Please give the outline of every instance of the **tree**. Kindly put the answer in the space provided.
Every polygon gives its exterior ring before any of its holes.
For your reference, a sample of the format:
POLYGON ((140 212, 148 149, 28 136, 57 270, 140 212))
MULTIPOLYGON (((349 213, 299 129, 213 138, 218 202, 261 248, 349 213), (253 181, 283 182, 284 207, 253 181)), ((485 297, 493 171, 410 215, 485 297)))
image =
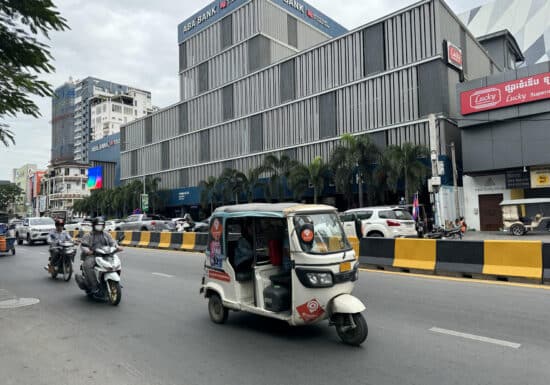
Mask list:
POLYGON ((213 176, 209 176, 206 180, 199 181, 199 186, 201 190, 200 195, 201 205, 204 209, 210 206, 210 212, 213 212, 215 203, 217 202, 218 178, 213 176))
POLYGON ((0 184, 0 211, 6 211, 10 205, 15 204, 20 197, 23 192, 23 190, 16 185, 17 184, 10 183, 6 184, 0 184))
POLYGON ((248 203, 252 203, 254 198, 254 193, 257 188, 263 186, 263 182, 259 179, 263 171, 261 167, 249 169, 243 180, 243 190, 246 194, 248 203))
POLYGON ((347 201, 348 207, 351 207, 353 202, 353 187, 355 171, 355 166, 349 154, 348 149, 344 146, 338 146, 332 151, 330 162, 330 166, 333 176, 336 188, 339 193, 343 194, 346 201, 347 201))
POLYGON ((405 199, 408 203, 412 195, 421 185, 428 172, 428 166, 420 160, 429 156, 429 150, 427 147, 410 143, 405 143, 401 146, 388 146, 383 155, 388 187, 397 192, 398 181, 404 180, 405 199))
MULTIPOLYGON (((48 46, 38 41, 37 37, 41 35, 49 39, 49 31, 62 31, 69 28, 64 19, 60 16, 51 0, 1 0, 0 6, 0 119, 9 116, 15 117, 19 113, 39 117, 40 113, 38 106, 31 100, 30 95, 49 96, 53 94, 51 86, 45 81, 39 79, 39 74, 54 72, 54 67, 49 63, 52 59, 48 46)), ((6 123, 0 123, 0 141, 7 146, 10 142, 15 143, 13 132, 9 130, 6 123)))
POLYGON ((325 180, 329 171, 328 164, 324 163, 321 157, 316 157, 311 163, 310 165, 306 166, 302 164, 297 164, 291 171, 289 177, 289 185, 294 195, 295 199, 299 199, 303 197, 304 193, 308 190, 310 185, 313 185, 314 197, 314 203, 317 204, 319 195, 323 190, 325 186, 325 180))
POLYGON ((147 177, 145 181, 146 191, 149 197, 149 200, 151 207, 152 212, 155 213, 159 208, 161 204, 161 200, 158 188, 158 186, 161 181, 161 177, 147 177))
POLYGON ((261 168, 262 172, 268 173, 270 176, 270 182, 266 189, 266 199, 269 200, 276 199, 279 201, 283 201, 285 197, 285 192, 284 188, 285 186, 284 181, 287 180, 293 167, 299 164, 286 155, 278 156, 271 154, 265 157, 264 162, 261 168))
POLYGON ((235 169, 225 168, 222 173, 218 179, 219 188, 223 198, 224 204, 226 200, 233 201, 237 204, 239 203, 239 196, 245 192, 245 183, 247 179, 245 174, 235 169))

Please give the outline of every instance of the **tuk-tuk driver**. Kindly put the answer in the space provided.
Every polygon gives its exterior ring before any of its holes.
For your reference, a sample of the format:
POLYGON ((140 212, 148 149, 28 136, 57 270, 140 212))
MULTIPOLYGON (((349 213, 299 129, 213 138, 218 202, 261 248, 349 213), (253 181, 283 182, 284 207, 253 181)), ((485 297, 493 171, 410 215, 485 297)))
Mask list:
POLYGON ((253 239, 252 228, 252 223, 249 221, 244 221, 242 225, 241 233, 241 237, 238 241, 237 247, 235 251, 235 265, 238 266, 254 258, 254 250, 252 246, 253 239))

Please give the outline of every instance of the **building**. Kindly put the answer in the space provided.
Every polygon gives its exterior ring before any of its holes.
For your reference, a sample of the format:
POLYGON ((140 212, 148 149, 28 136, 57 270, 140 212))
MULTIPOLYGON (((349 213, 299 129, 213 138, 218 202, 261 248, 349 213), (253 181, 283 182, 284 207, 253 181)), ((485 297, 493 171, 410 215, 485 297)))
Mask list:
POLYGON ((44 198, 39 198, 39 205, 42 213, 46 212, 48 213, 65 212, 67 217, 72 216, 72 208, 75 201, 89 196, 90 192, 87 186, 88 176, 88 165, 80 163, 67 161, 58 163, 49 166, 46 175, 41 178, 41 196, 45 196, 45 207, 40 203, 40 199, 44 200, 44 198))
POLYGON ((120 133, 116 133, 105 137, 101 139, 90 142, 88 150, 90 166, 93 168, 101 167, 102 184, 101 188, 111 189, 120 185, 120 133))
POLYGON ((496 0, 468 11, 459 16, 471 32, 476 36, 488 35, 503 30, 509 30, 517 42, 519 48, 525 57, 525 65, 530 65, 550 60, 550 32, 549 28, 550 12, 550 1, 546 0, 496 0))
POLYGON ((40 216, 42 212, 44 212, 46 208, 46 196, 41 197, 42 178, 43 178, 47 171, 35 170, 31 175, 28 181, 30 201, 31 214, 29 215, 36 216, 40 216))
POLYGON ((69 79, 67 83, 55 90, 55 95, 52 101, 52 164, 67 161, 75 161, 79 163, 88 163, 88 143, 92 140, 117 132, 122 124, 151 113, 153 111, 150 92, 141 90, 124 85, 91 77, 87 77, 81 81, 69 79))
POLYGON ((457 98, 460 102, 460 119, 458 120, 462 136, 463 167, 464 177, 465 218, 470 227, 479 230, 498 230, 502 225, 502 214, 499 203, 506 199, 539 198, 550 198, 550 132, 549 128, 550 114, 550 62, 545 62, 473 80, 458 85, 457 98))
POLYGON ((33 175, 37 168, 36 164, 27 164, 19 168, 13 170, 13 183, 19 187, 22 191, 21 196, 17 203, 13 209, 15 214, 21 216, 30 215, 28 214, 32 211, 31 206, 31 198, 29 186, 29 178, 33 175))
MULTIPOLYGON (((218 176, 225 167, 244 171, 259 166, 267 154, 285 154, 306 164, 319 155, 327 160, 343 134, 368 134, 381 147, 409 142, 429 146, 435 159, 443 162, 442 181, 444 185, 452 184, 449 156, 451 142, 456 142, 460 156, 460 131, 454 119, 457 115, 456 86, 462 79, 469 80, 489 75, 503 70, 445 3, 439 0, 422 1, 350 32, 328 28, 330 18, 319 16, 328 23, 316 23, 318 12, 301 1, 275 0, 253 0, 234 3, 232 8, 212 22, 201 22, 201 31, 193 31, 186 22, 179 26, 180 52, 181 102, 150 116, 125 125, 121 130, 121 179, 126 182, 152 175, 160 177, 160 188, 171 192, 167 205, 173 207, 199 204, 199 182, 212 175, 218 176)), ((205 20, 200 12, 189 20, 205 20)), ((453 218, 456 213, 447 213, 446 217, 453 218)))

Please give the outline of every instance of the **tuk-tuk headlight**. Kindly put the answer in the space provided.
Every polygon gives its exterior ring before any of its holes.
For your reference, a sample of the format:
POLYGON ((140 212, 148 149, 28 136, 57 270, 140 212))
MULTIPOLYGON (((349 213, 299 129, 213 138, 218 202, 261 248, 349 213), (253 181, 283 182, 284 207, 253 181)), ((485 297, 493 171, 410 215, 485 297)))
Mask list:
POLYGON ((305 287, 312 288, 332 287, 334 285, 333 276, 330 271, 314 271, 310 270, 308 271, 296 269, 296 273, 300 281, 305 287))

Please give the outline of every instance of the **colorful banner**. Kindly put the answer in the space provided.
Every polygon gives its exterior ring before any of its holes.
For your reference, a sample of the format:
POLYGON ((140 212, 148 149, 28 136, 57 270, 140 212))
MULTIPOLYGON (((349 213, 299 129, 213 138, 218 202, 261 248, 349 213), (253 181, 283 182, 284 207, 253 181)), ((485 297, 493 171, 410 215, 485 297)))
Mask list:
POLYGON ((468 91, 462 92, 460 97, 461 103, 461 114, 465 115, 517 105, 550 98, 550 72, 545 73, 493 85, 468 91))

